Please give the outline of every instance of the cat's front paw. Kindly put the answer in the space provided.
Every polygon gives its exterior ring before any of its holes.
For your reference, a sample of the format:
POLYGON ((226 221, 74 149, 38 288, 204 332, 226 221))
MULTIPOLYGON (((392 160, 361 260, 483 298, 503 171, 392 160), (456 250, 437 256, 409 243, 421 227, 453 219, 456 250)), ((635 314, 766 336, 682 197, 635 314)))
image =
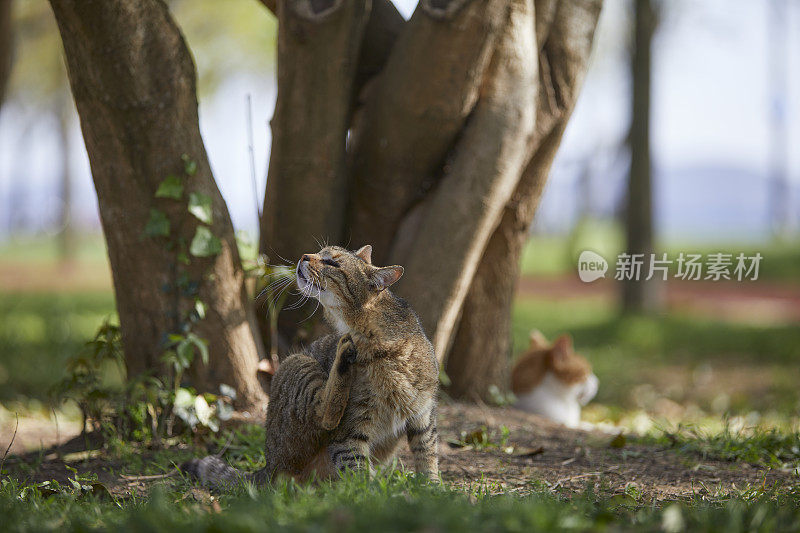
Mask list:
POLYGON ((340 374, 346 373, 355 362, 358 354, 356 347, 350 334, 345 334, 339 339, 337 347, 337 358, 339 362, 337 369, 340 374))

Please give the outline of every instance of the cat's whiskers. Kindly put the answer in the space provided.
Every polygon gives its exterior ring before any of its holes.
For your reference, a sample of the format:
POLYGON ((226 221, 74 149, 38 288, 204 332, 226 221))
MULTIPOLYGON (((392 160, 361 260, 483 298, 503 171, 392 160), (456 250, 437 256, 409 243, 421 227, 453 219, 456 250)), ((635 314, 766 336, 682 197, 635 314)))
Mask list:
POLYGON ((257 301, 267 294, 273 292, 276 288, 280 287, 285 280, 290 279, 293 275, 293 269, 286 265, 265 265, 273 270, 266 273, 263 278, 271 281, 264 287, 254 299, 257 301))
POLYGON ((276 288, 276 291, 273 291, 273 295, 270 299, 270 312, 274 311, 276 307, 278 302, 283 294, 293 283, 293 279, 287 279, 283 285, 276 288))
MULTIPOLYGON (((305 318, 299 322, 298 323, 298 324, 306 321, 310 319, 311 319, 318 309, 320 304, 320 297, 323 289, 319 286, 317 289, 317 293, 316 300, 317 298, 317 303, 313 311, 305 318)), ((327 280, 326 282, 326 287, 327 285, 327 280)))
POLYGON ((289 275, 284 275, 270 282, 261 292, 270 292, 277 287, 287 282, 287 281, 291 281, 293 277, 289 275))
POLYGON ((266 292, 270 292, 276 287, 284 283, 288 280, 292 279, 291 273, 282 273, 281 275, 276 277, 276 279, 271 280, 259 294, 257 298, 264 294, 266 292))
POLYGON ((285 310, 292 310, 297 309, 301 307, 308 301, 309 297, 305 289, 300 289, 299 294, 303 297, 297 301, 293 304, 283 309, 285 310))

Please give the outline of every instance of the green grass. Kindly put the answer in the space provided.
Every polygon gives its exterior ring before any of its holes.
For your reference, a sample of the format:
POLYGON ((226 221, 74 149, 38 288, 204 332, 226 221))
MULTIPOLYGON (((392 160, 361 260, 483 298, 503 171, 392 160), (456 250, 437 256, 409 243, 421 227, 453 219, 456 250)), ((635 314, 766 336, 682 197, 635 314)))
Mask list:
POLYGON ((34 294, 28 293, 18 294, 0 293, 0 401, 17 400, 29 398, 45 399, 50 386, 63 377, 67 358, 79 352, 86 342, 92 338, 94 333, 105 318, 115 314, 113 295, 109 292, 96 293, 34 294))
POLYGON ((86 531, 112 529, 118 531, 337 531, 532 531, 591 530, 670 531, 697 530, 737 532, 742 531, 789 531, 800 527, 800 517, 796 500, 782 501, 759 497, 710 503, 702 500, 664 505, 638 505, 629 497, 599 500, 590 487, 583 495, 567 500, 543 492, 521 497, 512 495, 487 495, 479 489, 469 494, 428 485, 397 474, 372 481, 356 480, 317 487, 302 487, 289 484, 265 491, 220 497, 216 513, 213 504, 193 501, 182 492, 157 487, 148 498, 133 498, 125 502, 105 501, 93 496, 57 495, 45 499, 32 490, 20 498, 21 488, 12 483, 0 490, 0 512, 4 516, 4 531, 86 531))
POLYGON ((774 428, 766 429, 761 428, 736 430, 732 428, 730 422, 726 421, 723 431, 711 432, 689 425, 643 437, 638 441, 649 444, 672 447, 680 452, 695 454, 702 457, 732 462, 744 462, 777 468, 800 469, 800 431, 781 431, 774 428))
MULTIPOLYGON (((612 222, 597 220, 590 220, 581 225, 568 236, 552 236, 534 235, 527 244, 522 255, 522 274, 534 276, 556 276, 575 273, 578 255, 584 250, 592 250, 603 256, 609 263, 609 272, 606 277, 613 277, 616 256, 624 250, 624 236, 621 226, 612 222)), ((680 252, 707 254, 720 252, 736 254, 743 252, 749 256, 759 251, 762 256, 758 280, 796 284, 800 284, 800 242, 797 240, 769 242, 762 244, 728 242, 712 245, 687 242, 668 242, 656 244, 657 253, 667 252, 669 258, 674 260, 680 252)))
MULTIPOLYGON (((604 490, 603 480, 586 486, 582 493, 574 494, 549 489, 546 484, 533 478, 523 494, 511 494, 490 483, 476 483, 464 488, 429 482, 397 469, 383 472, 370 479, 354 473, 337 482, 305 485, 282 481, 267 489, 244 487, 231 493, 212 496, 191 491, 191 483, 178 477, 151 485, 150 492, 121 498, 112 496, 77 464, 77 472, 70 474, 71 481, 41 484, 21 483, 6 478, 0 487, 0 510, 4 531, 92 531, 112 529, 118 531, 340 531, 554 531, 569 530, 654 531, 658 530, 755 531, 795 530, 800 527, 800 501, 797 487, 743 487, 729 495, 703 494, 681 502, 651 502, 635 489, 616 495, 604 490)), ((156 460, 161 471, 170 468, 169 454, 163 452, 156 460)))
MULTIPOLYGON (((192 482, 179 476, 150 483, 146 489, 115 497, 91 472, 104 463, 112 476, 122 473, 153 474, 167 472, 193 454, 200 455, 229 444, 227 458, 240 467, 252 471, 262 462, 263 428, 245 425, 231 436, 228 432, 156 452, 131 443, 112 442, 99 459, 71 464, 75 472, 65 471, 57 480, 42 481, 39 464, 15 465, 16 473, 0 482, 0 514, 3 518, 3 531, 188 531, 423 531, 685 531, 785 531, 800 529, 800 485, 746 485, 724 492, 698 490, 695 496, 679 501, 654 501, 632 486, 623 493, 610 492, 602 478, 576 493, 554 487, 532 475, 527 485, 515 493, 506 492, 498 483, 480 481, 468 485, 430 482, 393 466, 371 478, 354 473, 337 482, 305 485, 280 480, 268 488, 241 487, 229 493, 213 495, 194 490, 192 482), (26 474, 37 476, 38 482, 24 481, 26 474)), ((708 444, 686 434, 677 451, 694 451, 708 444)), ((750 460, 753 448, 743 455, 737 451, 730 455, 731 460, 750 460)), ((738 447, 771 445, 761 439, 746 445, 739 439, 738 447)), ((723 453, 718 443, 708 455, 723 453)))
MULTIPOLYGON (((672 314, 652 317, 620 315, 605 302, 590 299, 572 300, 548 300, 526 299, 517 302, 514 312, 513 330, 515 352, 528 346, 528 333, 533 326, 549 336, 568 331, 572 334, 577 345, 593 350, 615 350, 636 358, 643 358, 649 361, 684 363, 722 357, 731 362, 741 361, 790 364, 800 360, 800 328, 793 326, 752 326, 689 315, 672 314)), ((620 357, 615 357, 617 363, 621 362, 620 357)))

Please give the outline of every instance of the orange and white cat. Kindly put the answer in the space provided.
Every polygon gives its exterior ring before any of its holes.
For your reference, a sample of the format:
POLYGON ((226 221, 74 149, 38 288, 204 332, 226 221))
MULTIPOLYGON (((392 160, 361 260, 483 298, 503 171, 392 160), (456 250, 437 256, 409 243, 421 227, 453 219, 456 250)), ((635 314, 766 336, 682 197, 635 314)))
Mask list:
POLYGON ((598 379, 592 372, 590 363, 582 356, 574 352, 572 340, 569 335, 562 335, 551 345, 540 331, 534 330, 530 336, 530 348, 516 361, 511 374, 511 388, 517 399, 515 406, 520 409, 540 415, 569 427, 582 427, 580 420, 581 407, 585 405, 596 395, 599 383, 598 379))

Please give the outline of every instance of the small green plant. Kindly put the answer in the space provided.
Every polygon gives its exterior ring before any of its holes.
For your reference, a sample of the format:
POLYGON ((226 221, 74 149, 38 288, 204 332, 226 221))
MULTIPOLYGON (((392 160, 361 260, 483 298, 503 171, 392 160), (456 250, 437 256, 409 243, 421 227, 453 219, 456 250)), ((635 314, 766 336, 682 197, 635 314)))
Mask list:
POLYGON ((195 326, 206 317, 206 306, 200 297, 201 284, 207 279, 207 268, 193 268, 193 258, 206 258, 215 256, 222 251, 222 241, 212 232, 213 214, 213 199, 200 191, 191 191, 191 177, 197 173, 197 163, 187 155, 183 155, 183 175, 169 175, 158 186, 154 196, 171 214, 182 201, 195 222, 184 216, 170 217, 159 208, 153 207, 144 229, 144 236, 162 244, 174 257, 169 270, 170 281, 161 289, 175 298, 173 308, 169 314, 174 318, 174 330, 165 334, 161 359, 164 367, 152 370, 160 372, 130 377, 126 375, 119 327, 105 322, 82 352, 70 359, 67 367, 68 375, 52 391, 57 400, 74 400, 83 414, 85 432, 89 425, 107 439, 115 437, 125 440, 148 441, 160 448, 164 439, 189 430, 196 432, 205 428, 215 433, 219 428, 219 421, 231 416, 234 393, 230 387, 223 388, 218 395, 202 395, 181 384, 186 373, 197 360, 208 363, 208 343, 194 332, 195 326), (113 367, 119 378, 114 384, 108 378, 108 367, 113 367), (194 227, 194 236, 188 244, 186 236, 191 233, 194 227))
POLYGON ((499 449, 507 453, 514 453, 514 446, 509 444, 510 429, 504 425, 501 426, 499 434, 494 429, 490 430, 484 424, 478 428, 472 431, 462 431, 459 439, 448 441, 451 446, 456 447, 473 449, 477 451, 484 451, 492 449, 499 449))
POLYGON ((236 392, 232 387, 221 385, 219 394, 197 394, 193 389, 181 386, 182 378, 198 357, 204 361, 208 358, 207 342, 192 333, 184 335, 171 335, 162 359, 173 371, 166 379, 147 375, 125 380, 125 369, 119 327, 106 321, 99 329, 93 340, 89 341, 83 351, 69 360, 67 376, 53 388, 52 395, 56 401, 73 401, 82 412, 84 433, 90 428, 108 440, 113 438, 142 442, 149 441, 158 448, 165 438, 175 436, 187 430, 197 432, 206 428, 212 432, 219 431, 219 422, 231 418, 236 392), (114 367, 120 378, 117 383, 109 382, 108 369, 114 367))
POLYGON ((83 418, 83 431, 86 432, 88 424, 93 424, 95 430, 100 430, 106 415, 110 412, 122 392, 121 387, 108 383, 104 376, 109 370, 114 369, 123 377, 125 371, 121 345, 121 336, 119 327, 106 321, 99 328, 93 339, 87 342, 83 350, 68 360, 66 377, 55 385, 51 391, 52 397, 57 401, 71 400, 78 406, 83 418))

